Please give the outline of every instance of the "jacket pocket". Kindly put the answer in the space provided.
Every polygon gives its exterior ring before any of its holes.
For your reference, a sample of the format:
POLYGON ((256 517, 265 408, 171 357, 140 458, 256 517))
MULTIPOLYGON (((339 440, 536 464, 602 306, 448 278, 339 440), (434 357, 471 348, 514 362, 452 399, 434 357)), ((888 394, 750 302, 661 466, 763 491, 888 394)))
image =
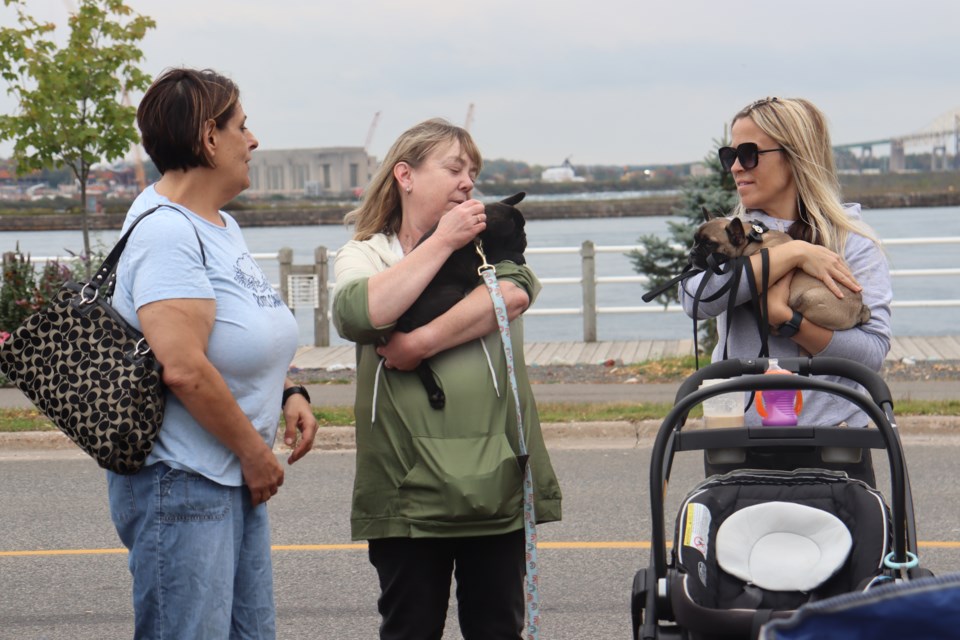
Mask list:
POLYGON ((417 461, 398 487, 398 515, 415 520, 450 522, 466 522, 510 517, 520 513, 522 498, 521 476, 516 456, 504 434, 465 438, 437 438, 419 437, 413 438, 417 461))

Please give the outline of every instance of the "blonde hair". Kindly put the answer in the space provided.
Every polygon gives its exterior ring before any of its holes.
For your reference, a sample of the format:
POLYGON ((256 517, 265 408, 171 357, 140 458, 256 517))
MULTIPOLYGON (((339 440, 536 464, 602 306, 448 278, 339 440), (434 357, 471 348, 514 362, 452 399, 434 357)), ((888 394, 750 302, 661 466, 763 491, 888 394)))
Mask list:
POLYGON ((399 186, 394 177, 393 170, 398 163, 404 162, 413 168, 419 167, 432 151, 442 144, 454 141, 459 142, 461 153, 470 158, 479 173, 482 166, 482 159, 478 148, 467 131, 440 118, 434 118, 417 124, 401 134, 391 147, 366 189, 360 206, 346 214, 343 222, 355 225, 353 240, 363 241, 378 233, 397 234, 400 228, 402 214, 400 201, 399 186))
MULTIPOLYGON (((806 99, 769 97, 750 104, 735 115, 731 124, 748 117, 766 134, 786 150, 785 155, 791 169, 798 194, 798 214, 802 223, 810 229, 808 241, 825 246, 842 256, 848 233, 854 232, 878 242, 872 232, 863 224, 847 215, 842 205, 841 193, 827 121, 823 113, 806 99)), ((746 211, 741 201, 734 210, 735 215, 743 217, 746 211)))

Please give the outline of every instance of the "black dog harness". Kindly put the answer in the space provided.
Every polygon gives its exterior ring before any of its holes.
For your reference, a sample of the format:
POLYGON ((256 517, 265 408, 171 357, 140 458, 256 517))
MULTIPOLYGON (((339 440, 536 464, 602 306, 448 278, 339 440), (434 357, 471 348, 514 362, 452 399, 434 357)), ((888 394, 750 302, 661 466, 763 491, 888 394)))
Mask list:
MULTIPOLYGON (((758 288, 753 270, 749 264, 749 257, 730 258, 718 253, 712 253, 706 257, 707 269, 694 268, 691 258, 681 273, 662 285, 644 294, 641 299, 648 303, 674 286, 693 276, 704 273, 695 294, 691 294, 684 286, 684 292, 694 300, 692 312, 695 360, 696 368, 699 369, 699 350, 697 324, 698 309, 701 302, 712 302, 728 294, 727 319, 731 318, 735 306, 735 293, 738 289, 743 272, 746 271, 748 284, 751 294, 751 302, 757 322, 761 345, 758 357, 768 357, 769 326, 766 299, 769 276, 769 258, 767 249, 760 249, 761 262, 761 287, 758 288), (708 298, 703 298, 703 293, 712 275, 731 275, 726 283, 716 292, 708 298)), ((749 230, 746 236, 748 242, 763 243, 763 234, 770 230, 762 221, 754 220, 747 223, 749 230)), ((723 358, 727 359, 727 341, 725 335, 723 358)), ((729 321, 726 330, 728 336, 730 329, 729 321)))

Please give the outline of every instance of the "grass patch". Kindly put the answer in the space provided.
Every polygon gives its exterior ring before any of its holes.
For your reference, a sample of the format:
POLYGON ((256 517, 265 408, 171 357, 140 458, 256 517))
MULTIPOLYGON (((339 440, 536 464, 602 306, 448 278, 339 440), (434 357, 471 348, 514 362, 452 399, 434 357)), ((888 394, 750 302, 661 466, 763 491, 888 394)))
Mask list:
POLYGON ((0 409, 0 432, 50 431, 57 429, 43 413, 36 409, 0 409))
MULTIPOLYGON (((663 383, 681 381, 687 378, 696 371, 696 361, 694 356, 683 356, 649 360, 639 363, 623 365, 618 368, 618 375, 626 377, 635 377, 649 383, 663 383)), ((701 356, 701 367, 709 363, 709 356, 701 356)))
POLYGON ((960 415, 960 400, 929 401, 903 400, 900 401, 894 400, 894 416, 956 416, 960 415))
POLYGON ((313 407, 313 413, 318 422, 321 427, 328 426, 353 426, 355 422, 353 407, 335 407, 321 408, 313 407))
MULTIPOLYGON (((541 423, 590 422, 625 421, 632 422, 650 419, 663 419, 674 405, 666 403, 620 403, 598 404, 566 403, 538 403, 537 407, 541 423)), ((691 411, 691 415, 699 415, 700 409, 698 407, 691 411)))
MULTIPOLYGON (((537 405, 541 422, 548 423, 628 421, 633 422, 652 419, 661 421, 674 405, 666 403, 541 403, 537 405)), ((37 409, 0 409, 0 433, 56 430, 51 422, 37 409)), ((909 416, 960 416, 960 400, 932 401, 903 400, 895 403, 895 413, 896 417, 909 416)), ((320 426, 352 426, 356 423, 352 407, 339 407, 319 408, 315 407, 313 412, 320 426)), ((703 413, 698 405, 690 411, 690 417, 699 417, 703 413)))

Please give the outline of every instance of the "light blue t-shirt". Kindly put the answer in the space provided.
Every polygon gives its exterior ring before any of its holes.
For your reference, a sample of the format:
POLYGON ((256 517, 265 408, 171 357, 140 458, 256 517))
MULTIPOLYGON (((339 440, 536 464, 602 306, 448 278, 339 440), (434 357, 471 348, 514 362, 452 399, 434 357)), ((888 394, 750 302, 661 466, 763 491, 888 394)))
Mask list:
MULTIPOLYGON (((144 219, 134 230, 120 259, 113 303, 117 311, 136 328, 141 327, 135 310, 149 303, 167 299, 194 298, 216 299, 215 323, 209 338, 207 356, 223 377, 239 405, 268 445, 272 447, 277 431, 284 380, 298 344, 297 322, 250 254, 235 219, 220 211, 225 227, 216 226, 180 205, 172 205, 187 215, 164 207, 144 219), (201 256, 200 241, 205 254, 206 266, 201 256)), ((195 420, 173 393, 168 392, 164 419, 160 434, 147 463, 163 462, 174 468, 196 472, 222 485, 237 486, 244 484, 238 458, 195 420)), ((124 231, 143 212, 159 204, 173 204, 150 186, 133 202, 124 224, 124 231)))

